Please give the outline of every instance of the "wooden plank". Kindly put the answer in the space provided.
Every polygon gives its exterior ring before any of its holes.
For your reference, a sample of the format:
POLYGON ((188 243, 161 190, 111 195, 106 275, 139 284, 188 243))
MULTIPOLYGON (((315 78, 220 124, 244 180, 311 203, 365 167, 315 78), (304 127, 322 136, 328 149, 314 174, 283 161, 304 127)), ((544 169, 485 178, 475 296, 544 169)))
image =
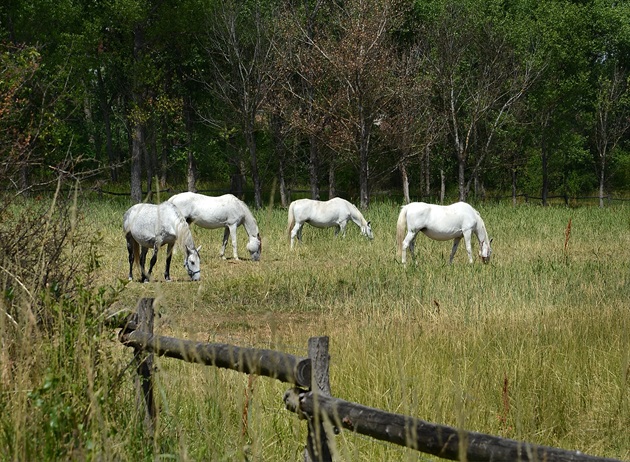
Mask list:
POLYGON ((407 416, 392 413, 331 397, 293 389, 285 393, 285 403, 288 409, 299 414, 312 415, 316 412, 329 419, 339 427, 378 439, 451 460, 482 461, 508 461, 582 462, 620 462, 615 459, 601 458, 584 454, 578 451, 573 451, 537 445, 490 435, 456 429, 448 426, 435 424, 407 416))
POLYGON ((234 345, 215 343, 205 343, 162 336, 155 336, 138 331, 122 332, 120 340, 127 346, 142 348, 159 356, 164 356, 183 360, 188 362, 197 363, 235 370, 240 372, 265 376, 306 388, 310 388, 311 378, 311 360, 272 350, 239 347, 234 345))
MULTIPOLYGON (((134 358, 136 365, 137 374, 135 378, 137 394, 137 405, 144 415, 144 425, 148 436, 152 438, 154 434, 156 415, 156 410, 153 389, 153 354, 137 347, 134 350, 134 358)), ((137 309, 137 328, 145 334, 150 336, 153 335, 154 317, 153 303, 154 299, 150 298, 144 298, 140 300, 137 309)))
MULTIPOLYGON (((331 392, 329 378, 329 337, 314 337, 309 339, 308 344, 308 352, 312 365, 312 376, 310 389, 317 392, 316 396, 330 396, 331 392)), ((327 462, 332 461, 332 456, 328 441, 329 435, 327 434, 325 426, 320 414, 316 413, 308 416, 308 430, 307 445, 305 450, 304 459, 305 462, 327 462)))

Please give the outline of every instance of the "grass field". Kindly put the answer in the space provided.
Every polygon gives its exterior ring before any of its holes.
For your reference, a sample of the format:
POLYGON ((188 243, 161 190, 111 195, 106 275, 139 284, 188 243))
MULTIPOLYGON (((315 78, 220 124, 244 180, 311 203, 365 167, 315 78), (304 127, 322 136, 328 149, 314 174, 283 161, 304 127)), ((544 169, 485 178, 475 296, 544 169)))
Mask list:
MULTIPOLYGON (((130 282, 118 295, 116 307, 133 307, 140 297, 155 297, 160 314, 155 332, 176 337, 275 349, 305 357, 308 337, 327 335, 330 339, 332 396, 437 423, 607 457, 630 460, 630 234, 630 206, 618 205, 603 209, 477 204, 494 244, 491 264, 469 263, 462 244, 452 265, 447 265, 451 244, 419 236, 416 245, 417 261, 404 266, 396 261, 395 232, 398 203, 374 203, 365 214, 376 236, 372 242, 360 236, 358 228, 349 223, 346 239, 333 237, 333 230, 303 229, 303 243, 290 253, 286 231, 286 210, 277 207, 254 211, 264 240, 261 262, 250 262, 243 229, 239 229, 239 261, 219 259, 222 231, 191 228, 197 245, 202 245, 202 280, 196 283, 189 282, 178 253, 173 257, 172 282, 163 282, 164 252, 160 256, 151 283, 130 282)), ((306 439, 305 423, 283 408, 282 395, 289 386, 262 376, 249 381, 246 375, 159 358, 156 375, 160 413, 155 439, 147 448, 133 441, 142 427, 133 414, 100 410, 103 432, 92 437, 101 442, 99 460, 300 460, 306 439)), ((89 232, 101 234, 100 267, 96 274, 100 286, 115 286, 127 278, 128 262, 121 224, 126 201, 92 199, 79 207, 89 232)), ((433 460, 420 453, 344 432, 335 438, 337 461, 433 460)), ((133 405, 132 373, 122 371, 132 355, 106 334, 101 346, 114 358, 110 374, 122 374, 116 404, 122 409, 133 405)))

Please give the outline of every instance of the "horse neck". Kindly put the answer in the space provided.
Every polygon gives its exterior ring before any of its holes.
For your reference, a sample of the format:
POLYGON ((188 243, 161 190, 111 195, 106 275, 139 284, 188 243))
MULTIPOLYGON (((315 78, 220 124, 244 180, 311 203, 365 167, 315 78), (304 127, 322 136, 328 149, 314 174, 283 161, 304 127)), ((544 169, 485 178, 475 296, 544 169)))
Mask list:
POLYGON ((247 207, 243 207, 243 211, 244 215, 243 225, 249 237, 257 237, 259 233, 258 225, 253 215, 247 207))
POLYGON ((486 229, 483 220, 479 217, 477 221, 476 229, 475 233, 480 243, 488 241, 488 237, 486 229))
POLYGON ((367 226, 367 222, 357 207, 352 204, 350 204, 350 216, 353 221, 356 224, 361 228, 367 226))
POLYGON ((177 241, 182 248, 183 249, 193 250, 196 249, 192 235, 190 229, 185 220, 182 219, 177 226, 177 241))

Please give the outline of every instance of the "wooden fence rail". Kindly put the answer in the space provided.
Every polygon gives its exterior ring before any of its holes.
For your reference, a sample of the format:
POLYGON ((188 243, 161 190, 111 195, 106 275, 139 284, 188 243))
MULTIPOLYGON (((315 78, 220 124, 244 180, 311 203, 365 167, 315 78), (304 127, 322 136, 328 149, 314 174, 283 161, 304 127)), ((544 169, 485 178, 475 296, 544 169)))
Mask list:
POLYGON ((127 346, 134 348, 138 374, 137 389, 146 414, 145 421, 147 430, 152 434, 156 418, 151 377, 153 354, 273 378, 295 386, 284 394, 285 407, 307 421, 309 432, 304 455, 306 461, 332 461, 332 454, 328 442, 340 429, 344 429, 450 460, 480 461, 569 462, 620 462, 615 459, 601 458, 567 450, 533 444, 431 423, 405 415, 395 414, 332 397, 328 377, 328 337, 311 338, 308 345, 309 357, 303 358, 272 350, 245 348, 227 344, 203 343, 153 335, 153 299, 141 299, 135 313, 110 316, 106 322, 108 326, 122 328, 118 338, 127 346))

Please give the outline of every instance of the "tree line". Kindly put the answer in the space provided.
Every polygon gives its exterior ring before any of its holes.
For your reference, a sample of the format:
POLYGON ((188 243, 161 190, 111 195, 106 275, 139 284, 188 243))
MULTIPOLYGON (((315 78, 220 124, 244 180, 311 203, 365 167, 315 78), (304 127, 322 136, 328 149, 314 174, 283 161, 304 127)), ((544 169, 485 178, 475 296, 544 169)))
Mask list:
POLYGON ((183 183, 194 192, 200 183, 226 185, 238 194, 251 187, 256 208, 263 205, 263 193, 278 188, 283 206, 290 202, 290 189, 308 187, 311 198, 332 197, 343 192, 365 209, 375 191, 394 191, 407 201, 423 197, 443 199, 449 191, 461 200, 495 191, 516 197, 521 194, 539 195, 545 205, 551 194, 573 195, 596 192, 602 206, 607 195, 627 193, 630 182, 630 2, 611 0, 93 0, 88 2, 16 0, 0 7, 0 173, 7 187, 23 193, 59 177, 130 185, 132 202, 140 202, 145 191, 183 183))

